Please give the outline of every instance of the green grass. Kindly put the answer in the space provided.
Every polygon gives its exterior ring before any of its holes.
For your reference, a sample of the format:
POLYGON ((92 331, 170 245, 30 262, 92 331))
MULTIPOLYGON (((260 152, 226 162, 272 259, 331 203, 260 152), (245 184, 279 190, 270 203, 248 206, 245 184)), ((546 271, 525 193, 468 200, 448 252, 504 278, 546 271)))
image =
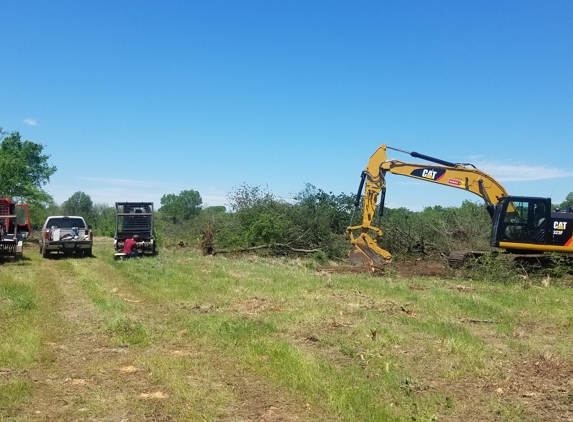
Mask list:
POLYGON ((304 420, 458 420, 468 411, 480 420, 536 420, 536 414, 519 392, 508 394, 506 369, 544 357, 566 369, 573 367, 572 291, 564 285, 544 287, 530 284, 427 278, 401 279, 391 272, 388 277, 373 277, 366 274, 320 274, 303 260, 206 257, 193 250, 160 251, 156 257, 113 262, 110 244, 98 244, 93 259, 42 260, 36 253, 24 266, 8 264, 0 267, 0 323, 6 327, 0 347, 0 367, 11 368, 14 375, 0 380, 0 416, 23 415, 39 391, 21 371, 34 370, 63 379, 89 379, 90 385, 58 418, 71 420, 86 411, 96 418, 119 418, 123 413, 151 419, 169 414, 175 420, 217 420, 238 413, 244 419, 260 417, 259 400, 285 404, 285 415, 295 414, 304 420), (60 350, 47 344, 81 347, 81 341, 66 339, 78 325, 91 336, 85 359, 71 360, 72 370, 62 363, 60 350), (138 393, 162 390, 170 397, 163 402, 140 401, 138 393), (130 378, 118 376, 118 367, 133 365, 139 370, 130 378), (492 386, 500 385, 507 392, 500 396, 492 386))

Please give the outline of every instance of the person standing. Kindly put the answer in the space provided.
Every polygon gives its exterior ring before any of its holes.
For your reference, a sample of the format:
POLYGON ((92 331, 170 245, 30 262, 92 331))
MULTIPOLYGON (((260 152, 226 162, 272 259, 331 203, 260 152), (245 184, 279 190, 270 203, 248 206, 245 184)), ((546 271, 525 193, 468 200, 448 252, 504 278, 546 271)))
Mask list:
POLYGON ((134 257, 138 256, 137 244, 138 236, 137 234, 134 234, 132 238, 129 238, 125 240, 124 244, 123 253, 124 253, 129 257, 134 257))

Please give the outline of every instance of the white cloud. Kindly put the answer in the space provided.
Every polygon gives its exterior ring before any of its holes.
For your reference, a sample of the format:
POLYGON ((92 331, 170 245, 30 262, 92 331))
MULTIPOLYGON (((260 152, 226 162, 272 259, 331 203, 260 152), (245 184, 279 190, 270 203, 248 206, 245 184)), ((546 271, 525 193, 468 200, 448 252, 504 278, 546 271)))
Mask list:
POLYGON ((495 162, 483 162, 475 164, 478 169, 491 175, 499 181, 502 182, 525 181, 540 180, 567 177, 573 177, 573 172, 558 168, 542 166, 534 166, 522 164, 518 164, 495 162))
POLYGON ((22 121, 24 122, 24 123, 30 126, 37 126, 37 123, 35 119, 28 118, 22 121))
MULTIPOLYGON (((91 177, 81 177, 82 180, 88 181, 94 183, 90 186, 86 186, 82 189, 89 194, 94 203, 103 203, 112 204, 118 201, 151 201, 155 203, 156 208, 159 208, 160 199, 164 194, 169 193, 177 194, 183 190, 182 186, 177 186, 173 184, 155 181, 126 179, 103 178, 91 177)), ((196 189, 200 192, 203 202, 203 206, 208 206, 225 205, 226 201, 226 195, 220 189, 210 186, 203 189, 200 188, 196 189)), ((55 198, 57 202, 61 202, 71 195, 71 194, 61 192, 60 197, 55 198)))
POLYGON ((135 187, 158 188, 167 189, 176 191, 178 188, 173 185, 161 182, 144 180, 122 179, 107 178, 87 177, 81 177, 81 179, 91 181, 98 183, 118 186, 135 187))

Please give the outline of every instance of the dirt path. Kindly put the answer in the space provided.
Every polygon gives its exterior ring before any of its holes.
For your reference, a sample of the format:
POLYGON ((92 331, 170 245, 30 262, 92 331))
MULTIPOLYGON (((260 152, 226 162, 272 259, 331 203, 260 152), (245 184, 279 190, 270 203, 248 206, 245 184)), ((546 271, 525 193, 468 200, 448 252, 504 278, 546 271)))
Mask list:
POLYGON ((42 303, 49 311, 49 320, 44 322, 42 345, 42 361, 28 374, 34 385, 31 402, 22 408, 14 421, 138 421, 142 420, 163 421, 181 420, 262 421, 313 421, 326 420, 319 409, 310 410, 302 397, 283 394, 214 350, 197 349, 189 339, 173 334, 176 329, 172 322, 177 320, 174 310, 159 309, 145 300, 106 263, 96 259, 44 259, 37 262, 42 279, 38 285, 42 303), (148 347, 126 347, 117 345, 105 329, 105 313, 98 309, 82 287, 84 274, 92 274, 108 299, 123 300, 128 318, 140 322, 152 332, 153 338, 148 347))
POLYGON ((98 313, 84 295, 73 275, 63 271, 62 260, 42 260, 40 270, 43 275, 43 279, 39 286, 43 302, 52 308, 52 317, 49 324, 44 325, 43 350, 44 361, 30 374, 35 386, 31 404, 24 409, 18 420, 129 420, 133 408, 128 403, 128 397, 143 389, 146 381, 141 377, 123 377, 119 369, 130 365, 130 352, 121 348, 111 347, 106 337, 102 332, 98 313))

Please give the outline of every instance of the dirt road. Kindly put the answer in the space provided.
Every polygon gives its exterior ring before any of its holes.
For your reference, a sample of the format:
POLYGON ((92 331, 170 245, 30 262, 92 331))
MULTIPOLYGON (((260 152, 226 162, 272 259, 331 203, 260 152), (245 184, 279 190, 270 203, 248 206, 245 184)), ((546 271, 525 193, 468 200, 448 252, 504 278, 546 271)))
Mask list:
POLYGON ((115 270, 110 260, 98 259, 106 251, 100 244, 94 258, 70 258, 56 257, 40 259, 32 248, 26 251, 27 258, 18 267, 37 289, 37 302, 41 309, 41 339, 36 360, 29 370, 3 368, 0 372, 3 381, 19 380, 30 383, 29 395, 22 406, 7 413, 0 412, 3 421, 200 421, 209 420, 232 421, 302 421, 327 420, 319 409, 311 410, 302 397, 278 391, 259 377, 213 350, 198 348, 185 335, 185 328, 177 330, 175 323, 181 310, 154 306, 126 281, 126 276, 115 270), (144 346, 118 341, 118 332, 129 335, 136 333, 137 324, 147 327, 150 337, 144 346), (110 318, 110 309, 117 312, 117 325, 113 325, 114 317, 110 318))

